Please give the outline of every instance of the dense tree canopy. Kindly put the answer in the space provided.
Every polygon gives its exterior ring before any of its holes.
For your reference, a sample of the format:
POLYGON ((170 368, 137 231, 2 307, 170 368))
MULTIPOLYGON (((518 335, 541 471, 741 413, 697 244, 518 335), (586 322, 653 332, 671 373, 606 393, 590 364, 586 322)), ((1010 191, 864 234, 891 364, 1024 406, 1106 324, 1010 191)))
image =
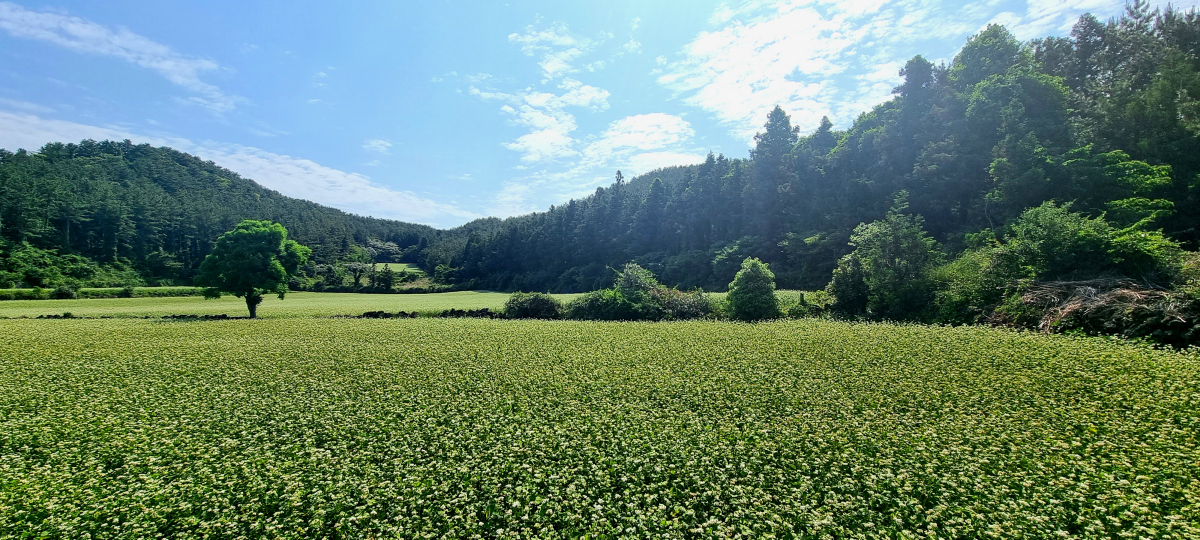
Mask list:
POLYGON ((309 248, 287 238, 287 231, 281 224, 268 221, 245 220, 218 238, 213 249, 202 262, 196 281, 198 285, 209 288, 205 291, 205 298, 218 298, 225 292, 246 300, 250 318, 255 318, 257 307, 262 301, 265 294, 276 294, 282 300, 287 293, 289 277, 296 275, 311 253, 309 248))

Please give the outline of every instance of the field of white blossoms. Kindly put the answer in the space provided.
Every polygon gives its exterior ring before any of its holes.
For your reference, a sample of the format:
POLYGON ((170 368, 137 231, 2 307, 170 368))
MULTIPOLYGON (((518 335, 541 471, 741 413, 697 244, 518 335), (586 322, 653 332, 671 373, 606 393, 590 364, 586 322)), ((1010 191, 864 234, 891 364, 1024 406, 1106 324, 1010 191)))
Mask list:
POLYGON ((851 324, 804 319, 751 325, 724 322, 616 323, 458 319, 295 319, 179 322, 155 320, 0 320, 0 538, 580 538, 975 538, 1200 538, 1200 358, 1099 339, 1023 334, 993 329, 851 324))

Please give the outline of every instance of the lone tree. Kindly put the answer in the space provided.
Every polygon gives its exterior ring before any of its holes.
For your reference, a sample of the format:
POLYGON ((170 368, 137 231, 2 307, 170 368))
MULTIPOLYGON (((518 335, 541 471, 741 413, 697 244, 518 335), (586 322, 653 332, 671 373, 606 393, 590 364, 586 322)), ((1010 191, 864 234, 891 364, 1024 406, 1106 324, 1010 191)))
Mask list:
POLYGON ((747 257, 743 262, 740 270, 730 284, 727 299, 730 304, 732 318, 744 321, 754 321, 779 317, 781 313, 775 293, 774 275, 767 264, 756 258, 747 257))
POLYGON ((262 302, 264 294, 275 292, 281 300, 286 295, 289 276, 297 275, 299 266, 305 263, 312 252, 309 248, 287 238, 287 231, 281 224, 269 221, 244 220, 233 229, 219 237, 213 250, 203 261, 196 281, 199 286, 207 287, 203 295, 208 299, 218 298, 225 292, 246 300, 250 318, 255 318, 257 306, 262 302))

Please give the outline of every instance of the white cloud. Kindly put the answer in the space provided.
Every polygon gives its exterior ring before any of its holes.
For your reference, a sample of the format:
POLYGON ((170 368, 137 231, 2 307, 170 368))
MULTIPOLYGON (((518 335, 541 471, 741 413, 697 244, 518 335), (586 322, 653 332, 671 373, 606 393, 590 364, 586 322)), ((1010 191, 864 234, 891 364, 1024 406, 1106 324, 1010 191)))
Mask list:
MULTIPOLYGON (((555 123, 548 127, 536 130, 521 136, 512 142, 503 145, 510 150, 522 152, 521 162, 536 162, 568 157, 578 154, 573 148, 574 140, 567 134, 575 129, 575 125, 572 121, 568 122, 555 123)), ((554 118, 553 123, 558 121, 554 118)))
POLYGON ((749 139, 775 104, 783 105, 802 125, 829 113, 831 107, 816 98, 831 88, 824 81, 846 70, 845 53, 867 33, 866 29, 847 26, 843 17, 825 18, 813 8, 781 9, 774 16, 746 24, 738 22, 715 32, 703 32, 683 49, 684 60, 670 64, 668 71, 657 79, 660 84, 679 93, 689 93, 684 102, 709 111, 743 138, 749 139))
POLYGON ((0 147, 14 150, 18 148, 35 149, 50 141, 70 142, 85 139, 131 140, 135 142, 171 147, 217 163, 284 195, 308 200, 362 215, 442 226, 452 226, 480 216, 471 212, 423 198, 411 192, 390 189, 361 174, 347 172, 324 166, 310 160, 274 153, 254 147, 205 141, 199 144, 183 138, 142 136, 119 128, 92 126, 0 111, 0 147))
POLYGON ((507 102, 501 108, 502 112, 511 115, 514 124, 528 128, 530 132, 504 145, 508 149, 522 153, 522 163, 533 163, 561 159, 577 155, 576 142, 569 134, 577 129, 575 117, 564 109, 571 107, 585 108, 594 111, 608 109, 608 91, 584 84, 578 80, 566 78, 557 87, 564 91, 561 95, 529 89, 514 94, 481 90, 475 87, 470 87, 470 93, 486 100, 499 100, 507 102))
MULTIPOLYGON (((564 24, 556 24, 542 31, 529 27, 524 34, 510 34, 510 42, 519 45, 523 53, 537 58, 544 77, 542 83, 557 79, 559 92, 538 91, 530 87, 514 92, 499 91, 485 86, 495 80, 489 77, 470 80, 469 93, 485 100, 502 101, 500 110, 510 117, 511 123, 528 129, 527 133, 503 146, 521 153, 521 164, 513 168, 522 176, 507 180, 493 198, 487 212, 502 217, 543 210, 545 205, 587 195, 598 185, 611 182, 616 169, 622 169, 631 175, 661 167, 702 162, 706 156, 689 146, 694 135, 691 125, 679 116, 662 113, 632 115, 612 122, 599 134, 575 137, 578 126, 573 112, 575 108, 596 112, 609 109, 609 92, 566 75, 578 71, 571 63, 593 47, 593 43, 571 35, 564 24)), ((633 35, 641 19, 633 19, 629 41, 617 47, 613 58, 640 51, 641 46, 633 35)), ((604 59, 582 65, 590 73, 608 65, 604 59)), ((611 39, 613 34, 605 34, 599 40, 611 39)), ((667 64, 666 58, 660 56, 659 64, 667 64)))
POLYGON ((508 36, 509 42, 520 45, 522 53, 531 56, 540 56, 539 66, 543 69, 544 78, 542 82, 549 82, 567 74, 579 71, 573 65, 573 61, 588 52, 593 45, 591 40, 571 35, 566 24, 558 22, 547 28, 539 30, 532 25, 527 27, 525 34, 513 33, 508 36))
POLYGON ((580 152, 573 151, 564 157, 578 157, 576 161, 562 163, 563 167, 556 170, 543 168, 504 183, 501 192, 494 197, 488 213, 502 217, 546 209, 544 205, 585 196, 597 186, 611 182, 613 172, 619 169, 631 176, 659 168, 703 162, 705 155, 688 147, 695 132, 688 122, 677 116, 661 113, 652 113, 626 117, 610 123, 606 129, 588 142, 580 152))
POLYGON ((205 107, 216 113, 224 113, 232 110, 246 99, 225 94, 216 86, 200 80, 201 73, 221 69, 218 64, 210 60, 180 55, 166 46, 122 28, 113 29, 84 19, 48 12, 31 11, 10 2, 0 2, 0 27, 14 37, 44 41, 80 52, 115 57, 156 72, 172 83, 187 89, 196 94, 182 101, 205 107))
POLYGON ((393 144, 388 141, 380 139, 368 139, 363 143, 362 148, 371 151, 377 152, 388 155, 393 144))
POLYGON ((653 113, 631 116, 612 122, 604 132, 584 150, 584 164, 591 166, 609 165, 614 159, 628 158, 634 152, 659 150, 688 142, 694 135, 694 131, 688 122, 677 116, 661 113, 653 113))

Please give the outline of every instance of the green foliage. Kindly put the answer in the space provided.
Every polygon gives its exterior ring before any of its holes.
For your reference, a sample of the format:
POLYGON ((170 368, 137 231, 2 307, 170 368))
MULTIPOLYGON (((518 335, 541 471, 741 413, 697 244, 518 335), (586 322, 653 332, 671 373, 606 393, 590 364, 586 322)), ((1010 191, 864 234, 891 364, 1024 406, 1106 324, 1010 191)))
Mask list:
POLYGON ((702 291, 686 292, 662 286, 651 272, 635 263, 627 263, 616 275, 613 288, 594 291, 580 296, 565 306, 565 314, 567 318, 579 320, 675 320, 701 318, 707 316, 712 310, 712 302, 702 291))
POLYGON ((782 315, 775 293, 774 275, 767 264, 756 258, 746 258, 742 263, 741 268, 729 286, 728 301, 730 305, 730 314, 733 319, 744 321, 754 321, 777 318, 782 315))
POLYGON ((504 313, 508 318, 529 319, 556 319, 562 316, 563 308, 562 304, 552 296, 544 293, 536 292, 529 293, 517 292, 511 295, 504 306, 504 313))
POLYGON ((786 312, 788 318, 796 319, 803 318, 813 318, 825 316, 829 309, 834 303, 833 296, 825 291, 819 291, 803 292, 799 292, 799 297, 797 302, 787 307, 786 312))
POLYGON ((432 279, 434 283, 439 284, 448 285, 454 282, 457 269, 444 264, 437 265, 432 279))
POLYGON ((274 293, 282 300, 287 292, 288 278, 297 274, 300 266, 306 262, 312 250, 287 238, 287 231, 282 225, 268 221, 244 220, 233 229, 219 237, 213 250, 205 259, 196 280, 198 285, 209 288, 204 295, 208 298, 218 298, 224 292, 245 299, 251 318, 256 317, 256 309, 264 294, 274 293))
POLYGON ((66 285, 60 285, 53 290, 50 294, 50 298, 59 300, 70 299, 74 299, 78 297, 78 294, 76 290, 66 285))
MULTIPOLYGON (((1147 283, 1169 283, 1179 281, 1183 266, 1183 254, 1178 245, 1155 231, 1143 231, 1136 227, 1115 229, 1104 218, 1090 218, 1080 213, 1070 211, 1070 206, 1045 203, 1022 214, 1009 228, 1002 240, 993 240, 968 250, 959 258, 936 269, 932 274, 937 285, 936 321, 952 323, 976 323, 989 318, 1018 326, 1035 326, 1041 323, 1042 312, 1051 306, 1031 307, 1020 299, 1029 289, 1050 282, 1080 282, 1102 278, 1113 280, 1132 280, 1147 283)), ((1097 328, 1090 321, 1088 327, 1097 328)))
POLYGON ((1177 243, 1165 238, 1157 231, 1150 232, 1133 229, 1114 229, 1104 218, 1089 218, 1079 213, 1070 211, 1070 206, 1048 202, 1024 212, 1012 225, 1005 238, 1006 248, 1012 250, 1029 277, 1044 280, 1085 279, 1109 273, 1139 280, 1167 277, 1169 281, 1178 267, 1179 248, 1177 243))
POLYGON ((702 290, 684 291, 660 286, 651 292, 652 302, 661 308, 665 314, 663 318, 674 320, 700 319, 709 316, 713 309, 713 302, 702 290))
POLYGON ((390 264, 385 263, 382 268, 373 268, 370 279, 372 287, 383 292, 391 292, 395 285, 397 280, 397 273, 391 269, 390 264))
POLYGON ((831 310, 840 317, 850 319, 861 317, 867 313, 870 297, 870 292, 862 262, 857 255, 852 253, 841 258, 833 272, 831 281, 825 290, 835 299, 831 310))
POLYGON ((937 284, 934 319, 939 322, 957 324, 979 323, 1005 300, 1006 295, 1018 292, 1024 276, 1020 258, 1009 248, 990 246, 967 251, 958 258, 933 270, 931 274, 933 282, 937 284))
MULTIPOLYGON (((990 329, 853 324, 809 320, 740 325, 717 322, 646 324, 448 319, 215 321, 200 323, 78 319, 49 321, 0 320, 0 408, 5 443, 0 448, 0 531, 37 538, 400 538, 421 537, 674 538, 707 537, 792 538, 1053 538, 1197 537, 1196 454, 1200 451, 1191 422, 1200 388, 1200 366, 1194 357, 1096 339, 1052 337, 990 329)), ((401 295, 360 295, 394 300, 401 295)))
POLYGON ((61 255, 55 250, 40 249, 27 243, 14 244, 0 239, 0 288, 27 287, 65 287, 69 288, 92 287, 107 287, 125 285, 141 285, 142 281, 137 272, 124 260, 120 259, 104 264, 98 264, 84 257, 73 254, 61 255))
POLYGON ((349 275, 352 279, 355 287, 360 287, 362 284, 362 279, 373 267, 372 257, 367 250, 360 246, 354 244, 343 260, 342 266, 345 274, 349 275))
POLYGON ((641 314, 637 305, 625 298, 619 289, 612 288, 585 293, 566 304, 565 311, 567 319, 603 321, 638 320, 641 314))
POLYGON ((844 315, 851 316, 865 312, 875 318, 900 320, 910 318, 919 318, 928 307, 933 288, 929 274, 941 259, 936 241, 923 230, 923 218, 902 213, 907 207, 907 194, 901 191, 893 208, 884 219, 856 227, 849 243, 856 249, 835 272, 834 279, 842 281, 832 285, 830 293, 839 298, 846 297, 848 305, 838 310, 844 315), (866 291, 866 303, 862 305, 861 292, 864 287, 866 291))
POLYGON ((650 302, 653 291, 662 287, 651 272, 634 263, 628 263, 618 272, 613 285, 627 301, 640 305, 650 302))
POLYGON ((950 79, 961 88, 967 88, 983 81, 989 77, 1003 74, 1020 59, 1021 47, 1018 41, 1003 25, 989 24, 982 32, 970 38, 957 55, 949 72, 950 79))

